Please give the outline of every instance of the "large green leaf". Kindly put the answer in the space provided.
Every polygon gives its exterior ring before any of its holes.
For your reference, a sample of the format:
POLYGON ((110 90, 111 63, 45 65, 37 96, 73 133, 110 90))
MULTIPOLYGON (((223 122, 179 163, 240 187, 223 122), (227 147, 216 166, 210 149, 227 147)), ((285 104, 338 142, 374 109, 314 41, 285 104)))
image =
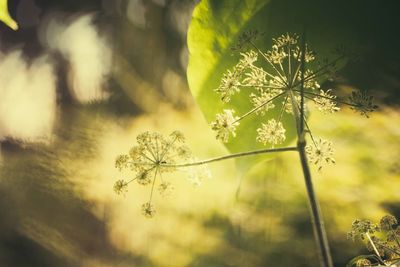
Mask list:
MULTIPOLYGON (((208 122, 214 121, 216 114, 227 108, 233 108, 239 116, 252 108, 248 94, 242 92, 234 96, 230 103, 223 103, 213 90, 219 86, 223 73, 234 66, 239 61, 239 54, 231 50, 237 41, 238 36, 246 30, 257 30, 262 33, 256 41, 263 52, 271 48, 272 39, 277 37, 287 32, 301 34, 306 28, 307 42, 320 58, 328 59, 333 57, 332 52, 337 45, 354 43, 355 36, 354 31, 343 21, 338 20, 338 14, 346 16, 350 15, 344 8, 344 2, 335 6, 327 6, 328 2, 322 1, 274 0, 202 0, 194 10, 188 34, 189 62, 187 74, 190 88, 208 122)), ((278 108, 262 117, 250 116, 243 120, 237 130, 237 137, 230 140, 225 146, 232 152, 236 152, 257 149, 266 147, 256 141, 256 129, 264 122, 270 118, 277 118, 278 108)), ((295 127, 294 118, 287 115, 283 119, 287 134, 286 142, 280 146, 286 146, 293 141, 295 134, 295 127)), ((253 157, 240 162, 243 169, 266 157, 253 157)))
POLYGON ((0 21, 2 21, 8 26, 14 30, 17 30, 18 28, 18 24, 12 18, 9 13, 8 8, 8 0, 0 0, 0 21))

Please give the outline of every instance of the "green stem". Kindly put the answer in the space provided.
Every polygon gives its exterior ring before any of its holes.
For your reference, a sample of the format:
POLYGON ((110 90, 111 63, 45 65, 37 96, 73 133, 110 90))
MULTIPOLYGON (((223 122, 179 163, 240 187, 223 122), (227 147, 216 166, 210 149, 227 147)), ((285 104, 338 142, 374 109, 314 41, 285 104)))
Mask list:
POLYGON ((321 267, 333 267, 328 241, 324 224, 320 210, 316 194, 314 188, 311 174, 305 149, 306 145, 304 126, 304 80, 305 58, 305 35, 303 32, 302 43, 301 75, 300 94, 301 96, 300 111, 292 91, 289 92, 292 102, 293 111, 295 116, 298 131, 298 145, 297 145, 305 182, 311 212, 311 219, 318 250, 319 259, 321 267))
POLYGON ((272 153, 290 151, 297 151, 297 147, 283 147, 285 148, 264 149, 250 151, 231 154, 229 155, 213 158, 206 160, 183 164, 160 164, 161 167, 174 167, 172 168, 186 167, 202 165, 210 163, 229 159, 241 157, 250 156, 261 154, 272 153))
POLYGON ((333 267, 328 241, 324 224, 320 210, 316 194, 314 188, 313 184, 310 170, 308 165, 308 161, 306 155, 305 148, 306 142, 298 143, 298 149, 306 187, 310 206, 311 210, 311 219, 313 226, 314 233, 316 241, 319 251, 320 265, 324 267, 333 267))

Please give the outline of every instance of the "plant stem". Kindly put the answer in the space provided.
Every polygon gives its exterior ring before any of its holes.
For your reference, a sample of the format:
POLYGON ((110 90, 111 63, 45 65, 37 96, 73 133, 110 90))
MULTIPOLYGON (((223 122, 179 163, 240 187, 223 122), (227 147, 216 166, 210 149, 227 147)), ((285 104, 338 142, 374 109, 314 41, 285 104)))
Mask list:
POLYGON ((374 243, 369 234, 370 233, 366 233, 366 235, 370 243, 373 248, 374 251, 377 256, 380 263, 383 264, 385 265, 383 266, 387 266, 389 265, 385 264, 380 255, 374 243))
POLYGON ((250 151, 231 154, 224 156, 213 158, 206 160, 183 164, 159 164, 163 167, 186 167, 202 165, 210 163, 224 160, 228 159, 254 155, 270 153, 278 152, 293 151, 297 151, 297 147, 282 147, 284 148, 267 149, 263 149, 250 151))
POLYGON ((308 198, 311 210, 311 219, 313 227, 315 237, 319 252, 320 265, 324 267, 331 267, 333 266, 327 237, 323 220, 320 211, 318 203, 316 194, 314 189, 310 170, 308 165, 308 161, 306 155, 305 148, 306 142, 298 142, 298 149, 306 187, 307 191, 308 198))
POLYGON ((265 102, 259 105, 247 112, 243 115, 241 116, 233 122, 232 123, 232 124, 237 122, 241 120, 250 115, 269 103, 270 103, 281 96, 285 94, 285 92, 284 92, 277 95, 265 102))
POLYGON ((305 39, 305 31, 303 32, 302 41, 301 76, 300 93, 301 97, 300 108, 296 105, 296 101, 292 91, 288 92, 292 101, 292 105, 296 121, 298 137, 298 143, 297 145, 306 186, 307 193, 311 211, 311 219, 318 250, 319 259, 321 267, 333 267, 328 241, 325 228, 313 184, 310 170, 305 149, 306 145, 304 126, 304 84, 305 54, 306 50, 305 39))

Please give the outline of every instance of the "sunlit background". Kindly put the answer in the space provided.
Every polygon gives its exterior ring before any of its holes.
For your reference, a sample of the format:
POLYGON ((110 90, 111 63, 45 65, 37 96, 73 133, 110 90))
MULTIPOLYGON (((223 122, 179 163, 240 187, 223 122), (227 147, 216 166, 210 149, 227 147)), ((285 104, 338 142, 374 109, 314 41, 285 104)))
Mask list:
MULTIPOLYGON (((304 185, 296 154, 286 154, 254 166, 239 183, 234 161, 221 162, 210 165, 212 177, 196 187, 188 181, 184 172, 169 176, 176 190, 167 198, 156 196, 157 215, 150 220, 141 215, 141 205, 148 200, 149 189, 132 182, 125 196, 113 193, 113 184, 118 179, 130 177, 131 173, 118 171, 114 166, 116 155, 127 152, 135 142, 136 135, 147 130, 168 134, 177 128, 184 133, 191 148, 198 158, 206 158, 229 153, 214 137, 190 93, 185 76, 188 57, 185 35, 196 0, 87 0, 83 1, 9 0, 11 13, 21 28, 15 32, 0 24, 0 266, 8 267, 117 266, 197 267, 246 266, 318 266, 304 185)), ((378 99, 380 110, 367 119, 345 108, 340 113, 326 116, 311 112, 310 124, 317 134, 334 141, 337 165, 325 167, 320 173, 314 168, 314 179, 330 240, 335 266, 344 266, 349 259, 365 251, 362 245, 346 239, 346 234, 355 218, 379 219, 385 212, 400 216, 400 116, 399 103, 400 69, 397 38, 393 37, 391 45, 380 41, 385 37, 390 38, 392 29, 396 29, 394 7, 386 6, 381 9, 374 7, 376 27, 370 29, 371 51, 365 61, 349 66, 338 87, 342 93, 354 88, 368 89, 378 99)))

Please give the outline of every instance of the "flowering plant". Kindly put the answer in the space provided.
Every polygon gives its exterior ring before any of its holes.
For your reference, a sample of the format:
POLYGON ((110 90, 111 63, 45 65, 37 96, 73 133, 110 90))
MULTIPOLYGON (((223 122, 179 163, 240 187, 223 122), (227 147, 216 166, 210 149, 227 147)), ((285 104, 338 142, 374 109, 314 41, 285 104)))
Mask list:
POLYGON ((332 143, 326 140, 314 137, 307 122, 307 99, 313 102, 317 110, 326 113, 334 113, 340 110, 339 104, 346 105, 366 116, 377 108, 373 103, 373 99, 362 92, 353 92, 348 101, 340 100, 333 94, 333 89, 322 89, 319 81, 334 76, 336 63, 344 58, 344 54, 340 54, 332 61, 325 61, 318 63, 315 71, 308 67, 309 63, 313 62, 316 58, 315 54, 306 43, 304 33, 300 41, 299 35, 286 33, 273 40, 272 49, 264 52, 254 43, 258 32, 252 31, 242 34, 236 47, 242 49, 251 46, 250 50, 240 53, 241 57, 239 61, 232 69, 228 69, 223 75, 219 86, 214 90, 220 97, 223 103, 228 103, 240 93, 245 90, 253 107, 242 115, 235 116, 236 110, 223 108, 223 112, 216 115, 215 121, 211 122, 211 127, 216 133, 216 138, 225 143, 232 137, 237 137, 236 130, 242 120, 249 118, 254 114, 262 117, 275 108, 279 108, 278 117, 265 120, 257 130, 256 141, 261 143, 268 148, 242 152, 203 161, 196 161, 187 147, 183 144, 184 138, 180 132, 174 131, 168 139, 157 133, 143 133, 137 137, 138 145, 131 148, 129 154, 119 156, 116 161, 116 167, 120 169, 129 168, 137 174, 131 181, 118 180, 113 189, 118 193, 126 192, 127 184, 135 180, 142 185, 151 185, 150 199, 142 205, 142 213, 147 217, 151 217, 155 214, 155 210, 152 199, 156 181, 160 180, 158 187, 161 194, 165 194, 172 188, 170 183, 163 179, 164 173, 190 167, 200 166, 216 161, 259 154, 289 151, 298 151, 307 189, 315 235, 320 254, 320 265, 328 267, 332 266, 332 262, 324 226, 312 180, 309 162, 317 165, 320 171, 324 163, 334 163, 332 143), (286 129, 282 122, 282 118, 284 113, 291 117, 297 133, 297 146, 276 147, 286 140, 286 129), (259 58, 264 59, 264 65, 256 65, 259 58), (307 134, 312 141, 307 145, 307 134))

